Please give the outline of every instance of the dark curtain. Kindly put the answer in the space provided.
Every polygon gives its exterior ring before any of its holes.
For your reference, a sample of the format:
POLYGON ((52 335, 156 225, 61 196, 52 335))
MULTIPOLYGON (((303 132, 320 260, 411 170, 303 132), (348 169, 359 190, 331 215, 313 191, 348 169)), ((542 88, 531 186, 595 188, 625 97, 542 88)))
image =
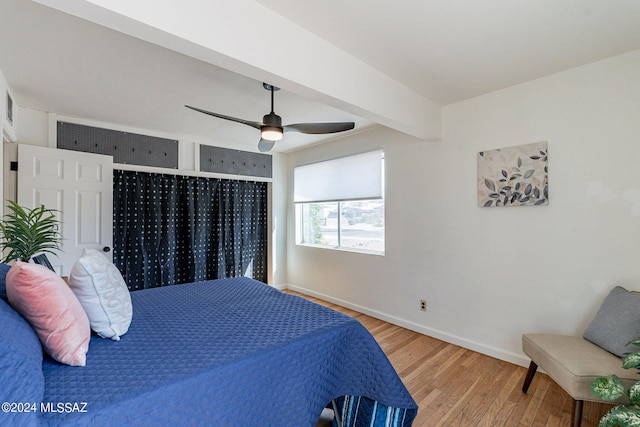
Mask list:
POLYGON ((243 276, 266 282, 267 276, 267 183, 147 173, 115 170, 114 175, 114 264, 119 268, 130 290, 134 290, 214 279, 243 276))

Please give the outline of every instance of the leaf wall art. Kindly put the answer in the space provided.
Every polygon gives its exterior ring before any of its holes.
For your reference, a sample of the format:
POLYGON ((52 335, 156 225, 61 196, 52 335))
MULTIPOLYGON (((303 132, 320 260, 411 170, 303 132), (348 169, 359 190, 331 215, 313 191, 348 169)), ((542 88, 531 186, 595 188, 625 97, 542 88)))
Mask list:
POLYGON ((548 156, 547 141, 479 152, 477 157, 478 163, 478 207, 503 207, 507 206, 548 205, 549 201, 548 190, 548 156))

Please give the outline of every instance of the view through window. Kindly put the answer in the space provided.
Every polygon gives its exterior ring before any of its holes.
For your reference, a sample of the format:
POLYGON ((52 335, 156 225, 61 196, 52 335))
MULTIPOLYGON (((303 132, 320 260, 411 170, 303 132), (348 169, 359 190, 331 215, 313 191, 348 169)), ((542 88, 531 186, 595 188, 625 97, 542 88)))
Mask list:
POLYGON ((385 252, 384 240, 385 236, 384 219, 384 200, 365 200, 361 201, 327 202, 321 203, 304 203, 299 206, 300 223, 302 230, 302 236, 301 243, 374 252, 385 252))

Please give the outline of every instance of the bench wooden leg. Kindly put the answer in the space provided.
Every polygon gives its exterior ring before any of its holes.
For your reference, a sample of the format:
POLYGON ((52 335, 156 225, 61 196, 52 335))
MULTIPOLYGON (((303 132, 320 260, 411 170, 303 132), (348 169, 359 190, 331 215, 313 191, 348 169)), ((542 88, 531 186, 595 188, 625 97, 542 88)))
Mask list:
POLYGON ((580 427, 581 425, 582 416, 584 400, 574 400, 573 404, 572 423, 571 422, 572 427, 580 427))
POLYGON ((538 366, 535 362, 531 361, 531 362, 524 380, 523 387, 522 389, 523 393, 527 393, 529 387, 537 370, 538 366))

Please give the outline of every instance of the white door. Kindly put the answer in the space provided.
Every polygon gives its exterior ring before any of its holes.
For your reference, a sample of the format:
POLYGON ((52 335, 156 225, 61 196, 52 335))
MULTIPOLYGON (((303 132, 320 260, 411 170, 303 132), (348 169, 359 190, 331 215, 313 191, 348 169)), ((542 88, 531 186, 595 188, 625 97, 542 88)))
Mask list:
POLYGON ((68 275, 75 261, 81 256, 83 249, 88 248, 100 250, 112 261, 113 173, 113 158, 109 156, 36 146, 19 144, 18 149, 18 184, 17 201, 20 205, 31 208, 42 205, 48 208, 57 210, 61 221, 62 249, 58 257, 46 254, 59 275, 68 275))

